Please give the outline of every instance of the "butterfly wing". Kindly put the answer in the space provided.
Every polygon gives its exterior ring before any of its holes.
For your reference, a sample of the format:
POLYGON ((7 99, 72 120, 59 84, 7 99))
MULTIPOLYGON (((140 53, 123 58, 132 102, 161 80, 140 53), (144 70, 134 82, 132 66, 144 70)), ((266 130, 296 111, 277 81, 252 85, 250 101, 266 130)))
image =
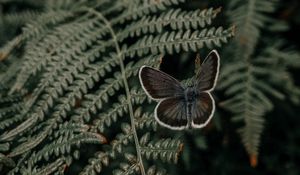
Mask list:
POLYGON ((208 124, 212 117, 214 113, 215 109, 215 104, 214 100, 211 95, 212 94, 205 92, 203 92, 199 94, 196 99, 195 105, 192 109, 192 127, 197 128, 202 128, 206 126, 208 124))
POLYGON ((176 79, 165 73, 159 70, 150 67, 144 66, 142 66, 139 72, 139 77, 141 84, 147 95, 153 99, 158 100, 165 98, 178 96, 182 96, 184 92, 184 90, 180 83, 176 79))
POLYGON ((155 118, 159 124, 160 124, 165 127, 176 130, 181 130, 185 128, 187 128, 188 124, 186 108, 186 105, 184 100, 183 97, 170 97, 172 98, 167 98, 160 101, 157 105, 155 109, 155 118))
POLYGON ((213 90, 216 84, 219 72, 220 63, 220 59, 218 54, 216 50, 212 50, 214 51, 210 52, 203 62, 201 66, 200 70, 197 74, 196 86, 197 88, 200 92, 206 91, 210 92, 209 91, 213 90))

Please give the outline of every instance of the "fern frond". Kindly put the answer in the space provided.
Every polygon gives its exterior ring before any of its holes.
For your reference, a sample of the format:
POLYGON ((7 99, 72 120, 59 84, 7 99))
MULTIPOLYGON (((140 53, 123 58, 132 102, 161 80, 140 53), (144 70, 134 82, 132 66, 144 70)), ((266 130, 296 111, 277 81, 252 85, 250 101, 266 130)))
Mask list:
POLYGON ((220 9, 214 9, 210 8, 210 9, 201 10, 197 10, 192 12, 186 12, 179 9, 175 10, 170 10, 162 14, 157 17, 144 17, 137 21, 131 24, 123 30, 117 34, 117 38, 121 41, 129 36, 133 37, 134 36, 139 36, 143 34, 156 33, 161 33, 164 27, 169 26, 174 30, 178 30, 183 28, 188 29, 196 29, 200 27, 204 27, 211 24, 211 22, 216 16, 220 11, 220 9))
POLYGON ((277 64, 276 56, 270 54, 268 49, 263 53, 256 58, 252 58, 251 63, 242 61, 237 61, 225 67, 221 75, 219 89, 225 89, 225 94, 230 97, 232 97, 220 104, 235 114, 235 116, 231 119, 234 121, 244 121, 245 126, 239 130, 241 134, 243 142, 249 154, 257 156, 260 137, 263 130, 264 118, 267 112, 273 109, 274 105, 270 98, 273 97, 283 100, 287 97, 289 93, 294 93, 292 100, 293 99, 299 99, 299 96, 295 90, 297 89, 290 78, 288 81, 281 74, 288 74, 282 64, 277 64), (282 86, 283 81, 287 82, 286 84, 293 86, 293 90, 288 88, 278 89, 279 86, 282 86), (273 63, 273 67, 271 70, 270 67, 273 63))
POLYGON ((103 166, 108 166, 109 162, 109 158, 107 154, 103 152, 98 152, 96 153, 94 158, 89 159, 89 165, 86 166, 80 173, 80 175, 87 175, 99 173, 102 171, 103 166))
POLYGON ((237 25, 237 29, 236 40, 239 44, 243 45, 247 51, 247 54, 251 55, 252 54, 258 41, 260 36, 260 29, 264 27, 270 18, 265 15, 265 13, 269 13, 274 11, 276 5, 275 1, 269 1, 251 0, 246 2, 248 3, 243 3, 244 1, 237 0, 230 3, 229 7, 228 16, 230 16, 230 20, 237 25))
POLYGON ((116 92, 118 90, 123 86, 121 82, 122 79, 119 72, 119 74, 114 74, 114 78, 108 79, 106 79, 106 83, 101 86, 99 92, 98 92, 95 94, 88 94, 84 96, 85 101, 82 102, 82 107, 77 109, 75 112, 77 114, 76 118, 83 118, 87 121, 91 120, 90 119, 91 114, 96 114, 97 110, 97 109, 101 109, 103 104, 104 103, 108 101, 108 97, 114 95, 116 92))
POLYGON ((16 29, 17 28, 22 26, 26 23, 32 19, 36 17, 40 14, 38 11, 31 11, 27 10, 29 11, 24 11, 16 13, 11 13, 3 16, 2 21, 0 21, 4 24, 2 25, 15 26, 16 29))
POLYGON ((54 11, 49 11, 46 13, 44 13, 40 16, 39 16, 38 20, 32 21, 26 25, 23 29, 23 32, 22 37, 25 39, 37 36, 41 34, 45 31, 48 31, 44 29, 49 25, 53 26, 54 25, 67 19, 68 18, 73 16, 73 13, 69 11, 61 10, 56 10, 54 11))
MULTIPOLYGON (((51 124, 49 120, 49 124, 50 123, 43 131, 40 131, 38 135, 31 138, 27 139, 27 141, 21 144, 17 147, 12 150, 12 152, 10 152, 8 156, 11 157, 13 157, 28 151, 32 149, 41 143, 49 134, 53 126, 52 122, 51 124)), ((64 125, 60 125, 59 128, 60 129, 56 131, 54 135, 56 137, 58 137, 63 134, 66 135, 83 132, 86 132, 88 128, 86 125, 70 123, 65 123, 64 125)))
POLYGON ((140 171, 140 169, 139 165, 137 161, 137 158, 133 155, 128 153, 124 155, 125 159, 129 162, 120 163, 119 168, 119 169, 114 170, 113 173, 115 175, 125 175, 134 174, 140 171))
POLYGON ((47 67, 48 72, 56 73, 57 71, 62 70, 60 66, 55 67, 52 61, 59 63, 58 65, 66 65, 66 63, 70 62, 74 59, 78 58, 77 53, 81 53, 87 47, 92 44, 93 41, 97 40, 98 36, 102 34, 98 32, 105 30, 101 26, 99 30, 95 30, 97 25, 101 25, 96 17, 95 19, 80 23, 73 23, 58 27, 51 35, 48 35, 49 38, 45 38, 43 44, 38 44, 37 48, 35 44, 33 49, 30 49, 28 53, 25 53, 25 60, 22 67, 21 73, 17 78, 17 80, 13 90, 22 88, 24 83, 30 76, 35 75, 39 71, 47 67), (72 42, 76 42, 76 46, 69 48, 69 46, 72 42), (89 34, 83 34, 87 32, 89 34), (47 46, 45 49, 45 45, 47 46), (50 61, 50 65, 48 64, 50 61), (61 56, 54 56, 59 55, 61 56))
POLYGON ((11 158, 7 157, 1 153, 0 154, 0 166, 1 164, 0 170, 1 170, 3 165, 10 167, 14 167, 15 165, 15 163, 11 158))
MULTIPOLYGON (((87 89, 93 87, 91 86, 94 86, 87 82, 93 82, 94 77, 97 75, 103 76, 105 73, 104 71, 107 69, 111 69, 107 66, 112 65, 114 65, 113 61, 109 60, 106 64, 97 64, 94 66, 90 67, 92 71, 87 71, 86 74, 81 75, 81 80, 75 81, 75 82, 74 86, 70 86, 69 93, 67 93, 65 97, 60 99, 61 100, 61 104, 57 105, 54 113, 53 114, 54 119, 55 120, 51 119, 49 125, 53 127, 60 118, 65 118, 66 116, 67 111, 71 111, 71 106, 75 106, 75 98, 81 98, 81 93, 83 93, 87 92, 87 89)), ((24 128, 23 127, 23 125, 22 125, 11 131, 10 132, 10 133, 14 133, 13 136, 18 134, 21 131, 21 132, 29 127, 32 126, 33 123, 37 121, 38 120, 32 120, 32 119, 36 119, 33 114, 33 118, 28 120, 32 121, 31 125, 26 125, 26 128, 24 128), (23 129, 21 130, 20 131, 21 126, 23 129), (15 131, 19 131, 19 132, 15 132, 15 131)), ((46 130, 49 132, 52 130, 46 130)), ((40 111, 43 112, 44 110, 40 111)))
POLYGON ((28 139, 28 141, 24 143, 19 145, 18 147, 14 148, 10 154, 7 156, 12 157, 13 157, 24 153, 30 150, 36 146, 44 140, 47 136, 47 134, 46 134, 50 128, 48 127, 49 128, 45 128, 45 130, 41 132, 36 136, 32 138, 28 139))
POLYGON ((58 10, 60 11, 50 11, 47 13, 42 13, 39 17, 37 21, 35 20, 31 20, 29 24, 28 22, 26 25, 27 26, 23 28, 23 33, 12 40, 9 45, 6 45, 6 52, 0 54, 0 60, 1 60, 9 55, 11 50, 12 50, 17 46, 25 41, 26 39, 38 36, 43 34, 47 29, 46 27, 50 25, 54 25, 65 20, 65 19, 70 17, 74 14, 73 13, 68 11, 58 10))
POLYGON ((227 43, 228 39, 234 35, 234 27, 228 28, 230 29, 225 30, 221 27, 217 28, 213 28, 207 29, 202 30, 201 32, 197 31, 191 32, 193 31, 188 30, 184 32, 183 31, 175 32, 166 32, 162 34, 155 36, 150 35, 144 37, 138 41, 133 46, 129 47, 126 51, 126 55, 130 55, 130 57, 138 56, 142 56, 150 53, 154 54, 163 53, 173 54, 182 51, 186 51, 191 50, 196 52, 198 50, 206 46, 206 47, 210 48, 214 45, 220 47, 222 43, 227 43))
POLYGON ((132 103, 137 104, 141 104, 145 101, 147 101, 149 104, 152 100, 147 96, 145 96, 145 92, 137 87, 133 87, 131 90, 131 94, 133 94, 130 96, 134 97, 132 99, 132 103))
POLYGON ((67 78, 69 83, 71 83, 73 79, 76 79, 76 75, 80 72, 82 72, 86 69, 95 69, 99 70, 99 75, 100 73, 101 77, 105 75, 105 70, 109 71, 116 64, 116 60, 104 57, 102 62, 96 63, 95 62, 96 66, 90 64, 90 62, 94 61, 105 47, 105 45, 101 45, 99 46, 91 49, 86 52, 78 54, 78 51, 68 53, 71 55, 65 55, 64 58, 57 58, 58 60, 61 59, 64 61, 59 61, 51 62, 51 65, 46 68, 47 69, 45 73, 41 79, 39 84, 35 91, 33 96, 38 96, 45 88, 51 84, 56 81, 58 81, 62 78, 66 77, 67 78), (59 72, 62 70, 65 70, 66 68, 66 70, 63 75, 59 72), (81 57, 83 57, 88 58, 83 60, 82 60, 81 57), (97 68, 99 65, 102 69, 97 68), (58 75, 58 78, 54 78, 57 77, 58 75))
POLYGON ((65 169, 66 163, 65 165, 66 161, 65 158, 58 158, 58 159, 51 163, 45 166, 40 169, 35 170, 38 172, 34 173, 34 175, 46 175, 51 174, 58 171, 61 171, 62 174, 64 171, 64 167, 65 169))
POLYGON ((179 154, 182 150, 183 145, 179 140, 175 139, 165 139, 159 140, 155 142, 154 141, 150 142, 150 135, 151 134, 147 133, 142 137, 141 138, 140 142, 141 146, 141 152, 147 159, 151 159, 155 160, 159 159, 165 162, 172 162, 177 163, 179 154))
POLYGON ((147 175, 167 175, 167 173, 165 169, 158 168, 155 166, 151 166, 147 171, 147 175))
POLYGON ((122 153, 123 147, 124 145, 128 145, 129 141, 132 141, 133 139, 133 135, 132 130, 130 126, 130 125, 123 123, 121 126, 122 132, 116 136, 116 139, 111 142, 112 147, 110 152, 110 156, 113 158, 115 158, 117 153, 122 153))
POLYGON ((119 102, 112 105, 112 108, 108 109, 106 113, 100 113, 97 118, 100 118, 95 120, 94 119, 93 126, 102 133, 107 125, 108 127, 112 125, 112 123, 117 121, 117 117, 120 116, 124 116, 124 113, 128 113, 128 104, 126 101, 126 97, 122 96, 119 97, 119 102))
POLYGON ((0 150, 1 152, 8 151, 9 150, 10 144, 8 143, 1 143, 0 146, 0 150))
POLYGON ((139 108, 137 109, 136 110, 134 114, 135 118, 135 123, 137 128, 141 129, 146 128, 153 129, 155 132, 157 128, 157 123, 154 117, 154 114, 152 113, 147 113, 141 110, 143 109, 139 108))
MULTIPOLYGON (((74 106, 76 97, 81 98, 80 94, 86 92, 89 88, 93 87, 93 81, 99 81, 99 77, 95 79, 96 75, 102 76, 105 74, 105 70, 111 70, 110 66, 115 65, 115 61, 111 59, 107 59, 107 61, 97 64, 90 66, 90 70, 83 74, 78 74, 76 78, 81 78, 81 80, 74 81, 74 85, 71 85, 68 90, 69 92, 65 97, 61 99, 62 104, 57 106, 53 115, 55 118, 60 117, 65 117, 66 111, 70 110, 70 106, 74 106)), ((52 87, 46 90, 49 94, 44 94, 42 99, 38 101, 38 105, 34 108, 33 113, 30 114, 32 117, 26 121, 31 121, 31 125, 26 125, 25 129, 23 124, 21 131, 19 127, 9 133, 14 133, 13 136, 18 134, 18 133, 28 129, 30 127, 37 121, 36 118, 37 115, 41 117, 44 115, 49 108, 53 106, 53 101, 61 95, 57 95, 63 93, 61 88, 64 87, 68 80, 68 76, 58 79, 54 84, 54 88, 52 87), (58 93, 55 89, 61 90, 58 93), (18 130, 19 132, 14 132, 18 130)), ((71 75, 71 73, 67 75, 71 75)))
POLYGON ((136 19, 145 15, 147 15, 150 13, 154 13, 159 11, 166 10, 168 6, 175 5, 173 4, 178 4, 185 1, 186 0, 164 0, 156 1, 149 0, 145 1, 141 1, 127 9, 121 14, 115 18, 111 20, 111 23, 112 25, 121 24, 128 20, 136 20, 136 19))
MULTIPOLYGON (((240 130, 242 137, 243 142, 246 147, 247 151, 251 154, 257 155, 258 151, 259 142, 260 134, 262 133, 264 120, 261 116, 264 116, 266 112, 272 110, 273 104, 270 100, 265 93, 266 91, 272 94, 272 90, 281 95, 277 96, 283 99, 284 95, 271 88, 263 88, 270 85, 266 82, 261 81, 255 72, 256 67, 260 69, 263 68, 252 64, 248 64, 245 62, 238 62, 237 65, 245 64, 244 65, 227 72, 226 68, 223 68, 226 72, 221 78, 221 87, 226 89, 225 94, 233 97, 222 103, 222 107, 223 106, 228 109, 236 115, 231 120, 238 121, 244 120, 245 126, 240 130), (228 73, 233 76, 228 76, 228 73)), ((234 68, 234 64, 229 66, 234 68)))
POLYGON ((257 159, 261 133, 264 128, 264 117, 269 111, 273 109, 274 105, 272 98, 272 96, 281 100, 285 99, 287 95, 279 88, 280 85, 271 81, 280 74, 284 70, 279 67, 277 56, 273 55, 275 59, 269 56, 268 52, 272 50, 265 47, 264 38, 261 34, 267 24, 275 21, 266 14, 274 11, 276 5, 275 1, 265 1, 251 0, 246 2, 237 0, 231 2, 228 14, 230 18, 237 26, 237 30, 235 40, 231 48, 229 46, 230 57, 232 61, 228 64, 226 64, 222 70, 219 89, 224 89, 228 99, 220 104, 233 113, 234 117, 232 117, 232 121, 242 121, 245 125, 238 131, 241 135, 242 141, 250 157, 257 159), (256 50, 259 44, 259 51, 256 50))
POLYGON ((38 118, 38 116, 34 116, 30 118, 29 118, 13 129, 9 131, 4 133, 0 136, 0 140, 4 141, 6 140, 10 140, 17 135, 20 134, 26 130, 28 130, 31 126, 37 122, 38 118))
POLYGON ((13 49, 18 46, 21 42, 21 37, 18 36, 16 37, 10 41, 0 49, 0 62, 1 62, 9 57, 13 49))
POLYGON ((83 132, 85 133, 76 134, 68 136, 61 136, 53 142, 45 146, 39 151, 34 155, 29 158, 29 163, 33 164, 43 159, 47 161, 52 156, 58 156, 61 154, 70 153, 71 149, 71 146, 76 145, 78 146, 82 144, 88 144, 86 143, 97 144, 102 144, 107 142, 105 137, 99 134, 87 132, 83 132))

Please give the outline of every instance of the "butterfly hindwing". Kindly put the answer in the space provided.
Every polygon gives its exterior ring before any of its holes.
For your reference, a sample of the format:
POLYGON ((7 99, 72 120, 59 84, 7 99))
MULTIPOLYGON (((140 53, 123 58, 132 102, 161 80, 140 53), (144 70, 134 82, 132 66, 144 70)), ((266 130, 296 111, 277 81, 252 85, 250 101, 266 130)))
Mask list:
POLYGON ((168 128, 177 130, 181 130, 187 127, 188 123, 186 108, 186 104, 183 98, 185 97, 172 97, 160 101, 157 105, 155 109, 155 118, 158 122, 160 124, 168 128))
POLYGON ((209 91, 213 90, 216 84, 217 78, 218 78, 220 62, 220 59, 218 54, 217 51, 213 50, 214 51, 210 52, 201 65, 200 71, 197 75, 196 86, 198 90, 198 91, 202 92, 203 91, 209 91))
POLYGON ((211 119, 214 113, 215 109, 215 104, 214 100, 209 92, 203 92, 199 94, 198 94, 196 98, 195 105, 194 109, 193 107, 191 112, 192 114, 192 127, 195 128, 201 128, 207 125, 208 123, 211 119))
POLYGON ((159 70, 150 67, 144 66, 142 66, 139 72, 139 77, 143 88, 147 94, 147 95, 156 100, 158 100, 170 97, 181 95, 184 93, 184 90, 180 83, 176 79, 165 73, 159 70))

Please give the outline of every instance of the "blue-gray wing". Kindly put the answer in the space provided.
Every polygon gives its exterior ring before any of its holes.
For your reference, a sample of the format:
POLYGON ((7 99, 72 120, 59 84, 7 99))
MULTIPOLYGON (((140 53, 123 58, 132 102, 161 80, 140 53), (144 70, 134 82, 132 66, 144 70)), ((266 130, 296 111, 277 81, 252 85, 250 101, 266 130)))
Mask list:
POLYGON ((208 91, 209 91, 213 90, 216 84, 219 72, 220 63, 220 59, 218 54, 216 50, 214 50, 210 52, 201 65, 201 67, 198 73, 197 72, 196 83, 196 87, 199 92, 208 91))
POLYGON ((150 67, 144 66, 142 66, 139 72, 139 76, 141 84, 147 95, 154 99, 158 100, 171 97, 179 96, 183 96, 184 90, 180 83, 176 79, 165 73, 159 70, 150 67))
POLYGON ((173 98, 168 98, 163 100, 158 103, 155 109, 155 118, 159 124, 168 128, 176 130, 180 130, 184 129, 188 127, 188 121, 187 116, 186 105, 184 99, 181 98, 183 97, 171 97, 173 98))
POLYGON ((192 112, 192 127, 195 128, 202 128, 206 126, 209 122, 213 116, 215 109, 215 104, 214 100, 209 92, 202 92, 197 96, 196 101, 194 104, 195 105, 192 109, 191 114, 192 112))

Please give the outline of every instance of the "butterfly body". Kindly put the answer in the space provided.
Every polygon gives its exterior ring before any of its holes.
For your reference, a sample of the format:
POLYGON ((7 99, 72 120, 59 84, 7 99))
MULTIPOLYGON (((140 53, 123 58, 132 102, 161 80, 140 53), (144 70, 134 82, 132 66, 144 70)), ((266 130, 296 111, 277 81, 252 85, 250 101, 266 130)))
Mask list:
POLYGON ((215 88, 219 70, 219 57, 216 51, 212 51, 203 62, 194 82, 189 86, 183 87, 179 81, 167 74, 159 70, 150 67, 144 66, 140 69, 139 76, 141 84, 144 90, 149 97, 158 102, 154 112, 156 121, 163 126, 171 129, 180 130, 187 128, 201 128, 207 125, 211 119, 215 110, 215 103, 210 93, 215 88))
POLYGON ((192 127, 191 123, 192 115, 192 111, 195 106, 196 95, 196 91, 195 90, 192 86, 188 86, 184 91, 184 101, 185 105, 184 105, 186 109, 186 114, 187 118, 188 128, 191 129, 192 127))
POLYGON ((185 101, 188 103, 191 103, 195 101, 197 94, 195 93, 197 93, 195 89, 196 88, 191 87, 187 87, 184 92, 185 97, 185 101))

